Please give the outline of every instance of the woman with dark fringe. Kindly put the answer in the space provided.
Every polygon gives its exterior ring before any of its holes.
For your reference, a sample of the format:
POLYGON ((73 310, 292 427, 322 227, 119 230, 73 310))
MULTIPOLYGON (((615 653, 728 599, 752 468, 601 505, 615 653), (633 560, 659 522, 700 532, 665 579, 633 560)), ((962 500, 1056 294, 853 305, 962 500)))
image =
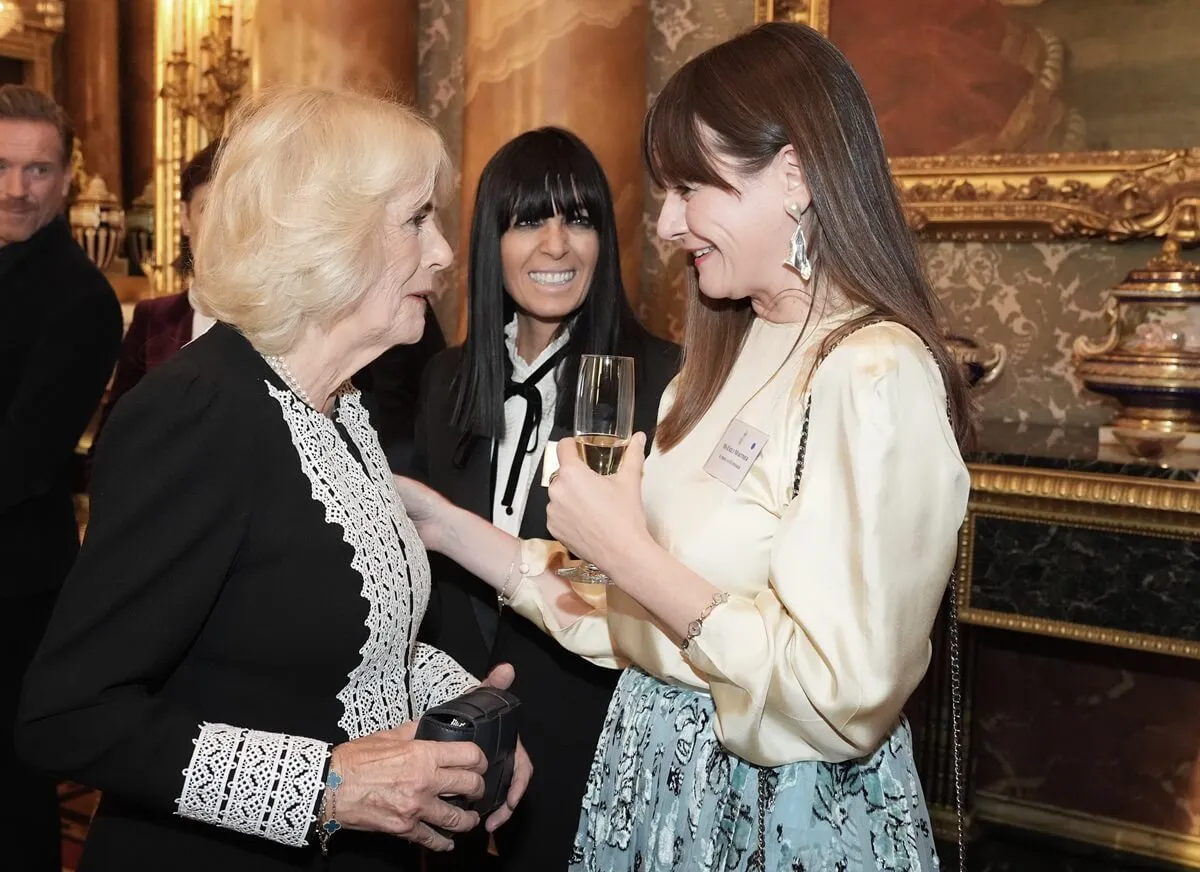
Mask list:
MULTIPOLYGON (((572 436, 572 417, 580 354, 617 353, 637 360, 635 427, 653 432, 661 393, 678 369, 678 348, 649 334, 637 321, 627 301, 621 277, 613 204, 608 182, 595 156, 581 140, 563 129, 545 128, 522 134, 501 148, 483 170, 476 197, 468 258, 469 317, 466 343, 434 357, 425 373, 416 421, 415 474, 452 501, 517 537, 546 539, 547 490, 543 482, 542 461, 560 438, 572 436)), ((571 654, 531 623, 498 607, 495 593, 486 584, 448 560, 438 559, 433 566, 434 594, 425 624, 426 635, 470 670, 486 670, 492 663, 511 662, 518 674, 512 690, 522 701, 522 736, 538 773, 513 821, 495 836, 500 869, 561 869, 567 867, 591 758, 619 672, 597 666, 571 654)), ((434 858, 438 868, 476 869, 486 863, 486 845, 480 836, 473 845, 460 838, 455 852, 434 858)))

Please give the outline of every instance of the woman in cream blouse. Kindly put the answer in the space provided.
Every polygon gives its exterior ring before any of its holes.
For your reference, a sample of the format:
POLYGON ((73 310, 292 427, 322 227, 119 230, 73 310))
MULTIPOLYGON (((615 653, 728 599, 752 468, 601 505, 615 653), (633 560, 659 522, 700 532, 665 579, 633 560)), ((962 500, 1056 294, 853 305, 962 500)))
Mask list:
MULTIPOLYGON (((617 475, 597 477, 561 442, 559 474, 551 486, 547 526, 558 542, 516 541, 406 480, 398 485, 427 545, 448 555, 496 588, 502 599, 582 657, 625 670, 610 708, 587 786, 572 870, 928 870, 938 866, 902 707, 929 665, 930 631, 951 570, 970 483, 958 446, 969 432, 967 389, 938 329, 938 309, 895 194, 872 108, 855 73, 837 49, 808 27, 772 22, 711 49, 679 70, 658 97, 646 120, 644 149, 651 175, 667 192, 657 232, 690 252, 695 270, 681 374, 664 395, 653 451, 643 466, 638 435, 617 475), (593 609, 552 572, 566 548, 599 566, 612 578, 603 606, 593 609)), ((563 711, 560 729, 571 730, 571 712, 563 711)))

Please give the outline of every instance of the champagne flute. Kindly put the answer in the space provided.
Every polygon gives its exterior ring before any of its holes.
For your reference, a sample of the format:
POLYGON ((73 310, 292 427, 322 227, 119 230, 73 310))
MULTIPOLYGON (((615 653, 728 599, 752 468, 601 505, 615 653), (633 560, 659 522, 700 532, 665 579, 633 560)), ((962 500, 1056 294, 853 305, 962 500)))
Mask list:
MULTIPOLYGON (((597 474, 610 475, 617 471, 632 435, 634 403, 634 358, 614 355, 581 355, 574 414, 575 441, 582 460, 597 474)), ((570 581, 578 594, 592 604, 604 594, 592 586, 610 583, 609 577, 590 562, 574 561, 558 570, 558 574, 570 581)))

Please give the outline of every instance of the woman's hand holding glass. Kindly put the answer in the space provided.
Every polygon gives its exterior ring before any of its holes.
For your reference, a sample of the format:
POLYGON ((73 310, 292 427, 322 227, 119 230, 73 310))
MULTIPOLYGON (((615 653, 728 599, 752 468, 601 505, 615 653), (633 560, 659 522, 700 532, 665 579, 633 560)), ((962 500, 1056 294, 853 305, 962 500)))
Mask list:
MULTIPOLYGON (((635 404, 635 361, 632 357, 600 354, 584 354, 580 358, 574 412, 574 444, 583 460, 595 473, 605 476, 612 475, 620 468, 632 435, 635 404)), ((570 581, 577 594, 592 605, 599 606, 605 595, 594 586, 611 582, 610 577, 590 560, 572 562, 558 570, 558 575, 570 581)))
MULTIPOLYGON (((564 439, 557 444, 559 468, 549 488, 549 503, 547 509, 547 526, 551 535, 574 554, 603 570, 612 571, 622 554, 627 554, 650 537, 640 493, 644 463, 645 435, 637 432, 630 441, 619 469, 611 475, 600 475, 592 471, 581 457, 574 440, 564 439)), ((577 592, 582 585, 573 585, 577 592)))

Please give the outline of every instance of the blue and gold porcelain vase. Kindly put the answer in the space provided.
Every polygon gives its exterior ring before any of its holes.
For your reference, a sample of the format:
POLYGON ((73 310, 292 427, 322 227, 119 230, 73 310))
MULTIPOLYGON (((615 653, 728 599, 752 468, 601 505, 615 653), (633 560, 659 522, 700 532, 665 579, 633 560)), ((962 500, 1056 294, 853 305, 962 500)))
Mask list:
POLYGON ((1115 436, 1134 454, 1153 458, 1181 443, 1188 434, 1200 432, 1200 267, 1181 258, 1179 242, 1169 239, 1160 255, 1143 268, 1133 271, 1111 291, 1104 310, 1110 333, 1098 343, 1081 336, 1074 343, 1076 372, 1087 389, 1114 399, 1121 408, 1112 424, 1115 436))

